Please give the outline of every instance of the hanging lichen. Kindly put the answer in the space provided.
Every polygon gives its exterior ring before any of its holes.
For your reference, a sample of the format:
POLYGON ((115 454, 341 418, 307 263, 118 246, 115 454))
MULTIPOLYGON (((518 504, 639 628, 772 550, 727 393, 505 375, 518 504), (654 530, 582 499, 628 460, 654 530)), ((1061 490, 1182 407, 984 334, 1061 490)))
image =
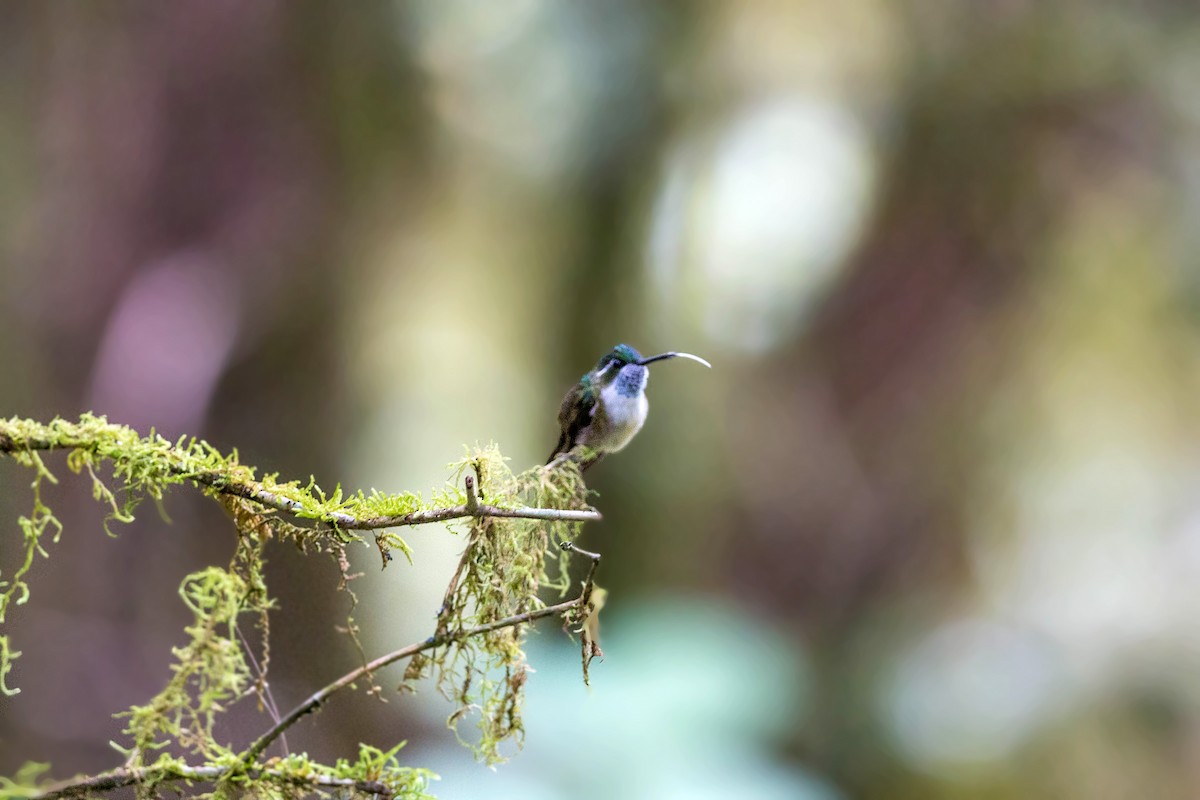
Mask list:
MULTIPOLYGON (((295 799, 315 791, 423 798, 432 773, 397 763, 400 744, 386 751, 363 745, 358 758, 323 767, 299 753, 260 761, 268 745, 293 721, 360 676, 378 693, 352 615, 345 626, 364 665, 313 696, 319 698, 280 721, 269 694, 270 633, 268 613, 273 606, 264 573, 264 548, 271 539, 290 542, 304 552, 325 555, 339 565, 339 589, 353 596, 347 547, 359 541, 377 547, 385 567, 396 549, 412 560, 408 545, 388 527, 442 520, 459 520, 466 546, 430 641, 394 653, 395 658, 413 656, 405 675, 405 689, 423 675, 433 675, 440 691, 455 703, 450 726, 472 713, 478 715, 478 735, 468 743, 488 765, 502 760, 501 745, 522 742, 521 704, 527 671, 522 643, 531 619, 557 613, 569 627, 582 626, 593 610, 591 572, 581 597, 547 608, 539 596, 543 588, 565 593, 569 587, 565 544, 573 541, 583 520, 596 518, 576 466, 570 461, 513 475, 495 445, 474 450, 451 468, 451 481, 427 503, 417 494, 323 492, 315 483, 282 482, 274 475, 256 476, 254 469, 196 439, 170 442, 154 434, 147 436, 88 414, 77 421, 0 420, 0 453, 33 470, 33 510, 18 521, 23 545, 18 563, 0 584, 0 625, 9 609, 31 598, 27 577, 36 557, 48 557, 47 543, 57 541, 63 529, 41 497, 41 484, 56 481, 39 453, 66 449, 68 468, 91 479, 94 497, 108 508, 105 524, 130 522, 143 499, 159 500, 171 485, 192 483, 222 503, 239 535, 228 567, 211 566, 185 577, 178 595, 192 613, 165 687, 149 701, 125 711, 127 743, 114 744, 125 756, 122 768, 69 784, 69 792, 85 795, 131 785, 147 797, 161 784, 185 782, 218 797, 239 794, 295 799), (253 695, 275 716, 275 726, 243 752, 222 744, 218 725, 230 706, 253 695), (252 632, 262 658, 255 660, 246 631, 252 632), (112 477, 100 477, 106 464, 112 477)), ((43 780, 41 765, 28 765, 12 779, 0 778, 0 798, 37 796, 57 789, 43 780)), ((0 634, 0 690, 16 693, 4 680, 19 652, 0 634)))

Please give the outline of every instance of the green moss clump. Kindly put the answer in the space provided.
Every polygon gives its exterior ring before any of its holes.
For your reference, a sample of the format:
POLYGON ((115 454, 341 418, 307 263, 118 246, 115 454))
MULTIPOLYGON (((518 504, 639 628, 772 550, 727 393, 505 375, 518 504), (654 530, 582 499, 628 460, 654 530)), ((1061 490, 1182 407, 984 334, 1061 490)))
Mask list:
MULTIPOLYGON (((111 522, 128 523, 145 498, 160 501, 169 487, 188 482, 223 504, 237 532, 237 545, 228 566, 213 566, 188 575, 178 595, 193 614, 182 646, 176 647, 169 682, 155 697, 126 711, 128 744, 117 747, 126 762, 106 790, 135 783, 139 797, 149 797, 166 782, 213 787, 202 796, 296 798, 316 793, 424 798, 433 773, 397 762, 402 743, 386 751, 363 744, 357 758, 320 766, 300 753, 258 762, 259 750, 236 751, 218 738, 221 716, 236 702, 257 694, 261 707, 272 709, 267 681, 270 653, 268 612, 273 608, 264 573, 266 543, 274 538, 334 559, 342 576, 337 587, 353 596, 347 547, 356 541, 376 545, 386 566, 394 549, 412 559, 407 543, 391 529, 372 530, 368 541, 350 529, 376 528, 398 517, 429 512, 440 519, 466 514, 480 503, 499 508, 585 509, 588 494, 574 461, 513 474, 495 445, 475 449, 451 467, 451 481, 427 502, 414 493, 324 491, 314 482, 281 481, 273 473, 257 478, 255 469, 199 440, 183 438, 173 443, 152 432, 147 437, 97 416, 85 415, 78 421, 0 420, 0 452, 32 470, 33 510, 18 520, 23 544, 16 567, 0 583, 0 625, 11 607, 26 603, 31 594, 26 578, 38 555, 48 558, 47 543, 58 541, 63 528, 41 497, 43 481, 56 482, 40 452, 64 449, 68 468, 91 479, 94 497, 108 508, 104 529, 112 536, 111 522), (243 633, 257 632, 262 658, 255 662, 243 633), (472 472, 478 497, 468 496, 462 478, 472 472)), ((521 704, 528 668, 523 650, 527 624, 510 618, 545 607, 539 595, 542 590, 568 591, 567 556, 559 545, 575 540, 582 522, 475 515, 457 522, 467 539, 463 557, 447 591, 432 646, 413 658, 405 675, 405 688, 422 675, 432 675, 439 690, 456 704, 448 723, 458 734, 458 722, 474 712, 479 732, 468 744, 489 765, 503 760, 502 744, 522 742, 521 704)), ((12 779, 0 778, 0 799, 34 796, 53 787, 42 778, 48 765, 30 763, 12 779)), ((16 694, 4 681, 18 655, 6 635, 0 635, 0 691, 16 694)), ((366 665, 352 616, 345 627, 366 665)), ((566 621, 581 625, 587 613, 575 608, 566 621)), ((367 672, 371 692, 380 691, 367 672)))
MULTIPOLYGON (((545 607, 539 595, 543 587, 564 593, 569 586, 566 556, 560 545, 575 540, 582 523, 518 518, 487 517, 470 519, 466 529, 467 545, 440 612, 437 632, 455 637, 464 631, 545 607)), ((510 740, 519 748, 524 737, 521 709, 528 669, 523 648, 526 625, 518 624, 467 638, 453 638, 452 644, 413 659, 406 674, 406 686, 423 675, 434 674, 439 691, 457 705, 447 723, 481 760, 492 766, 506 759, 500 747, 510 740), (477 736, 468 739, 460 735, 459 722, 473 714, 477 716, 477 736)), ((482 502, 503 507, 527 506, 559 508, 585 508, 587 491, 573 462, 551 469, 540 466, 515 476, 494 444, 475 451, 453 466, 455 479, 450 486, 460 486, 467 471, 474 471, 482 502)), ((457 502, 457 494, 443 499, 457 502)))

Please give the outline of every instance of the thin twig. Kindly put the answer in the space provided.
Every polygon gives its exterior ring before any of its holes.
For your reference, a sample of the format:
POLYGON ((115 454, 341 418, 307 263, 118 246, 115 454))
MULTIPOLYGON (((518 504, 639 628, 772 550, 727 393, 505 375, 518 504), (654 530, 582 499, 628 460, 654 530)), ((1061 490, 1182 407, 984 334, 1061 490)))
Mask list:
POLYGON ((582 595, 572 600, 497 620, 470 629, 439 634, 419 643, 415 643, 382 656, 344 675, 316 692, 292 710, 250 746, 243 756, 243 763, 249 763, 258 758, 275 739, 304 716, 318 709, 330 696, 352 684, 364 675, 375 671, 397 661, 460 639, 465 639, 499 629, 518 625, 562 613, 582 605, 584 599, 582 595))
POLYGON ((471 516, 476 516, 480 505, 475 486, 475 477, 468 475, 464 477, 465 490, 467 497, 467 501, 464 507, 471 516))
POLYGON ((584 684, 590 686, 589 671, 590 663, 596 655, 603 656, 597 640, 597 629, 589 624, 593 616, 599 610, 592 604, 592 597, 595 588, 594 577, 601 559, 601 554, 585 550, 568 541, 564 541, 561 545, 562 549, 582 555, 590 559, 591 564, 583 585, 583 589, 579 598, 580 620, 580 627, 577 632, 581 634, 581 661, 584 684))
POLYGON ((601 559, 601 554, 580 548, 570 541, 564 541, 561 545, 562 549, 582 555, 591 560, 591 565, 584 582, 583 590, 579 599, 581 608, 587 613, 594 586, 594 576, 601 559))
POLYGON ((590 559, 594 564, 599 562, 602 556, 598 553, 582 549, 570 541, 563 541, 560 546, 562 550, 576 553, 584 556, 590 559))
MULTIPOLYGON (((435 635, 443 635, 446 631, 448 621, 445 617, 463 574, 467 567, 471 554, 481 532, 480 528, 472 527, 467 543, 445 592, 442 603, 437 615, 438 623, 435 635)), ((469 475, 464 478, 465 488, 468 500, 467 507, 471 509, 477 510, 479 506, 473 477, 469 475)))
MULTIPOLYGON (((98 792, 103 792, 146 782, 201 781, 207 782, 218 781, 234 771, 228 767, 182 767, 158 768, 121 768, 85 778, 68 780, 51 785, 39 794, 31 795, 29 800, 53 800, 98 792)), ((253 769, 246 772, 250 777, 255 778, 266 775, 302 785, 320 788, 352 788, 360 792, 388 798, 394 794, 387 785, 378 781, 363 781, 326 775, 314 775, 306 777, 287 775, 278 771, 253 769)))
POLYGON ((481 503, 473 511, 464 504, 447 508, 413 512, 405 515, 364 518, 350 518, 345 522, 334 519, 328 520, 347 530, 364 530, 415 525, 474 516, 481 517, 518 518, 558 521, 598 521, 602 518, 601 513, 593 509, 554 509, 523 507, 513 508, 502 508, 481 503))
MULTIPOLYGON (((258 682, 260 689, 260 698, 274 722, 278 722, 280 718, 279 712, 265 674, 260 665, 247 638, 243 633, 239 625, 235 623, 234 628, 244 648, 246 654, 258 677, 258 682)), ((285 755, 290 754, 290 750, 285 734, 281 738, 282 747, 285 755)))

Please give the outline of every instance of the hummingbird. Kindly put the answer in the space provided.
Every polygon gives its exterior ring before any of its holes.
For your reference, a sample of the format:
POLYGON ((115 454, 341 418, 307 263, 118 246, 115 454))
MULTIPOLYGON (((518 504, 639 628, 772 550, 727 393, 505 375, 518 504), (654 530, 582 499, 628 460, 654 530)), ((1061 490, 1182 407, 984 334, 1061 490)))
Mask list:
POLYGON ((634 348, 625 344, 619 344, 601 358, 593 369, 584 375, 564 396, 559 412, 560 438, 547 463, 581 445, 590 448, 596 455, 580 465, 583 470, 596 463, 606 455, 623 449, 644 425, 648 411, 648 401, 645 394, 650 363, 681 357, 691 359, 711 368, 709 362, 692 354, 672 351, 645 358, 634 348))

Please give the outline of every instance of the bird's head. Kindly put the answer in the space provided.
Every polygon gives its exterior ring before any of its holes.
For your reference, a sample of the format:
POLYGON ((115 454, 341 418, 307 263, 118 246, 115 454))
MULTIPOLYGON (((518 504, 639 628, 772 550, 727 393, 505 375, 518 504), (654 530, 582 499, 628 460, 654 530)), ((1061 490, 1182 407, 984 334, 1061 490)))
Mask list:
POLYGON ((644 390, 648 375, 648 365, 657 361, 681 357, 691 359, 711 368, 711 364, 699 357, 688 353, 672 351, 645 358, 634 348, 626 344, 619 344, 601 358, 589 376, 596 387, 602 388, 615 382, 622 394, 635 395, 644 390))
POLYGON ((642 364, 642 356, 637 350, 626 344, 620 344, 600 358, 590 375, 593 384, 598 388, 603 388, 616 382, 619 387, 625 389, 623 393, 636 394, 644 389, 648 372, 647 368, 642 364))

